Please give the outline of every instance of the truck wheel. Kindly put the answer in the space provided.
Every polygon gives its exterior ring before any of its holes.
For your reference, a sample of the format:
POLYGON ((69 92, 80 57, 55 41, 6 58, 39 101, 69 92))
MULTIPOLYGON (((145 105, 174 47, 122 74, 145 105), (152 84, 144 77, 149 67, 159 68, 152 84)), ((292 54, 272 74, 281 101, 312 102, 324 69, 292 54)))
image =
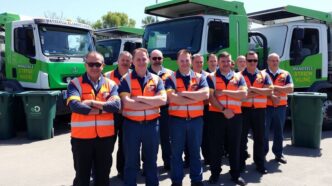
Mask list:
POLYGON ((331 130, 332 128, 332 100, 328 99, 324 101, 322 109, 323 115, 323 129, 326 130, 331 130))

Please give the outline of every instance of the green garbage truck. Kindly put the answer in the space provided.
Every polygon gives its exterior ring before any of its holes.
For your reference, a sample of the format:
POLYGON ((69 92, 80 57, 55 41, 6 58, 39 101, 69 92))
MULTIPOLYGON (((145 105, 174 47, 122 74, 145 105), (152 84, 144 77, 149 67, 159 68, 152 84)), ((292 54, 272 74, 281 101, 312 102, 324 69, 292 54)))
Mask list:
POLYGON ((193 53, 199 53, 205 56, 209 53, 214 53, 218 54, 224 51, 230 52, 234 60, 239 55, 243 55, 249 50, 255 50, 259 55, 259 67, 262 69, 267 67, 266 60, 269 53, 275 52, 279 54, 281 58, 280 66, 292 74, 295 87, 295 91, 301 91, 320 92, 327 93, 328 98, 323 104, 324 126, 332 126, 332 46, 331 42, 332 30, 331 32, 332 19, 330 13, 323 12, 295 6, 288 6, 255 12, 247 14, 243 3, 235 1, 213 0, 172 0, 146 7, 144 13, 167 18, 167 20, 147 25, 143 36, 143 46, 149 50, 158 49, 164 53, 164 62, 165 66, 174 70, 177 68, 175 63, 177 51, 184 48, 189 50, 193 53), (253 23, 258 24, 257 28, 251 28, 253 23))
POLYGON ((127 51, 131 53, 137 48, 142 47, 142 37, 144 29, 135 28, 131 27, 124 26, 109 28, 95 30, 94 33, 97 36, 96 49, 99 52, 104 56, 106 66, 104 71, 108 71, 114 69, 118 63, 117 61, 120 53, 123 51, 127 51))
POLYGON ((65 20, 58 20, 42 18, 33 18, 10 13, 0 13, 0 88, 11 91, 39 90, 40 91, 61 90, 62 92, 57 104, 57 114, 64 114, 69 113, 69 109, 65 107, 64 102, 66 98, 65 90, 70 80, 84 73, 84 68, 83 57, 90 51, 95 50, 95 47, 92 28, 88 25, 65 20))

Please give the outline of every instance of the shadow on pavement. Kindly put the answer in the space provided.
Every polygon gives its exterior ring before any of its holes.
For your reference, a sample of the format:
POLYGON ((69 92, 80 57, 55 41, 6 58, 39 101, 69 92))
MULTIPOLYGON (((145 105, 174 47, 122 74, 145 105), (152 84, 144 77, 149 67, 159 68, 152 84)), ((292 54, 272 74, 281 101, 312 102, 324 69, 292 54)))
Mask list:
POLYGON ((286 145, 284 148, 284 154, 291 156, 298 156, 315 157, 319 157, 323 154, 321 154, 321 149, 314 149, 310 148, 296 147, 292 145, 286 145))

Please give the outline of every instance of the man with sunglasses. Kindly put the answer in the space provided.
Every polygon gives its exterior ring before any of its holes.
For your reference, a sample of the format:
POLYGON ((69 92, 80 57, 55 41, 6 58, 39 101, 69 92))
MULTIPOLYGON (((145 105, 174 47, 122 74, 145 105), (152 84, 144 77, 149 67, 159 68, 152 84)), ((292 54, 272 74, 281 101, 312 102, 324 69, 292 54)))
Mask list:
POLYGON ((267 107, 265 127, 266 127, 265 134, 265 144, 264 142, 265 150, 265 156, 269 150, 269 135, 271 124, 274 132, 272 151, 275 156, 275 160, 280 163, 285 164, 288 162, 283 155, 283 130, 286 118, 287 100, 287 94, 292 93, 294 88, 292 78, 290 73, 286 71, 279 68, 280 61, 279 54, 273 53, 268 56, 268 69, 265 70, 272 80, 274 89, 273 95, 269 96, 267 102, 267 107))
POLYGON ((115 82, 107 78, 103 77, 102 72, 104 64, 104 57, 99 53, 94 51, 87 54, 85 58, 85 64, 86 72, 83 76, 73 79, 68 86, 68 96, 67 103, 72 110, 71 123, 71 139, 74 167, 76 174, 73 184, 75 186, 88 186, 90 183, 90 172, 93 164, 94 166, 95 174, 94 185, 109 185, 109 177, 112 160, 111 152, 113 151, 114 143, 114 134, 115 134, 113 113, 119 112, 121 103, 117 91, 118 88, 115 82))
MULTIPOLYGON (((118 149, 116 157, 116 166, 118 173, 117 177, 123 180, 125 159, 124 157, 123 146, 123 140, 122 135, 123 137, 123 132, 122 127, 124 119, 121 113, 120 112, 114 114, 115 134, 115 139, 116 139, 118 134, 118 149)), ((132 56, 129 52, 125 51, 122 51, 119 55, 117 68, 116 69, 109 72, 105 73, 105 77, 106 77, 112 80, 119 86, 121 78, 127 73, 130 71, 130 68, 132 64, 132 56)), ((115 142, 116 140, 114 140, 114 144, 115 142)))
MULTIPOLYGON (((171 155, 170 138, 169 134, 168 117, 169 119, 168 112, 168 103, 167 105, 161 106, 160 109, 159 127, 160 133, 160 144, 162 153, 162 157, 164 164, 164 168, 163 166, 164 171, 169 171, 170 169, 170 161, 171 155)), ((165 87, 165 82, 167 78, 174 72, 168 69, 167 69, 162 66, 163 62, 163 55, 161 51, 156 49, 157 50, 153 50, 150 54, 150 61, 151 65, 148 69, 148 71, 159 76, 163 81, 165 87)))
POLYGON ((240 176, 240 146, 242 126, 241 99, 245 98, 247 93, 246 83, 242 75, 231 70, 231 55, 225 51, 218 55, 218 62, 219 68, 216 72, 209 75, 207 79, 210 89, 210 95, 209 100, 211 104, 209 108, 211 118, 213 118, 209 126, 210 162, 210 167, 211 175, 208 181, 212 184, 218 183, 221 170, 221 162, 223 150, 225 143, 225 137, 227 133, 227 139, 226 141, 228 148, 231 179, 234 183, 241 185, 245 185, 245 181, 240 176))
POLYGON ((166 104, 166 94, 162 80, 156 75, 148 72, 147 68, 149 61, 147 49, 139 48, 134 50, 133 63, 135 68, 124 76, 123 77, 120 83, 119 90, 123 105, 122 115, 125 117, 123 125, 123 137, 125 160, 124 179, 125 185, 129 185, 132 186, 137 185, 136 178, 139 168, 139 156, 142 143, 142 153, 144 156, 144 160, 143 167, 145 174, 146 185, 159 185, 157 166, 157 155, 159 143, 159 129, 158 122, 160 107, 161 106, 166 104))
POLYGON ((243 125, 241 139, 241 150, 240 161, 241 159, 240 167, 242 171, 245 169, 245 162, 247 158, 247 149, 248 135, 250 128, 252 131, 254 144, 253 147, 253 158, 256 165, 256 169, 259 173, 264 174, 268 173, 265 167, 264 140, 265 124, 265 119, 267 103, 267 96, 271 96, 273 89, 272 83, 270 78, 265 71, 261 71, 257 69, 258 61, 258 54, 250 50, 246 55, 246 68, 240 72, 243 76, 246 82, 248 89, 248 94, 246 98, 242 100, 243 125))

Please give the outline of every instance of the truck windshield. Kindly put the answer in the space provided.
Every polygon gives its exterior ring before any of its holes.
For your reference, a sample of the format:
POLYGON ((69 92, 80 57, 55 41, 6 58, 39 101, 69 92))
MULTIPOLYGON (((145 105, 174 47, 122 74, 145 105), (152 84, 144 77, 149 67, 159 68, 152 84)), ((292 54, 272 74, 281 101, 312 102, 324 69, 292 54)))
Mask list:
POLYGON ((121 46, 121 40, 119 39, 113 39, 109 40, 97 41, 96 47, 97 51, 101 53, 104 57, 105 61, 105 64, 110 65, 111 65, 117 61, 121 46))
POLYGON ((66 27, 57 26, 49 25, 39 25, 39 32, 42 51, 44 55, 49 56, 63 56, 78 57, 82 57, 86 55, 90 51, 94 50, 93 40, 91 35, 88 30, 78 29, 66 27))
POLYGON ((200 51, 201 42, 203 25, 203 21, 204 21, 202 17, 190 17, 192 18, 187 18, 171 20, 149 25, 145 28, 145 32, 143 38, 143 47, 148 49, 149 52, 154 49, 158 49, 162 51, 165 57, 170 57, 174 59, 176 57, 176 53, 181 49, 187 49, 193 53, 196 53, 200 51))

